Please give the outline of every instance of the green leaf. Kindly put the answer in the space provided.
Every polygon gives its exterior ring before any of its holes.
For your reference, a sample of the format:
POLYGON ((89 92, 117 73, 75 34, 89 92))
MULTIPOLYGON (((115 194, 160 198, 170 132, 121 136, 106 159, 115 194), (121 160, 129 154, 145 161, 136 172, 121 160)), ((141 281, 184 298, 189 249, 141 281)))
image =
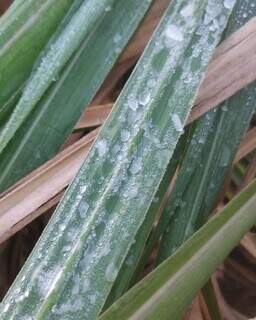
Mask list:
POLYGON ((209 279, 205 285, 203 286, 201 290, 202 296, 204 300, 207 307, 207 309, 211 318, 211 320, 220 320, 222 319, 220 310, 216 294, 215 289, 213 284, 212 279, 209 279))
POLYGON ((140 259, 145 243, 152 228, 157 215, 159 213, 164 202, 164 199, 166 195, 166 191, 173 177, 178 164, 182 156, 183 151, 186 146, 187 133, 181 136, 181 140, 177 146, 170 162, 166 170, 166 172, 160 184, 157 192, 146 214, 145 220, 144 220, 137 233, 133 243, 123 263, 122 267, 119 271, 118 275, 105 304, 104 309, 111 305, 114 301, 118 299, 129 287, 132 280, 132 277, 140 259))
POLYGON ((90 0, 82 3, 74 14, 68 24, 65 25, 61 33, 55 41, 51 43, 51 45, 43 56, 38 67, 32 74, 22 93, 21 97, 19 101, 6 124, 0 132, 0 154, 14 135, 17 130, 32 110, 53 81, 54 81, 63 67, 78 48, 84 39, 103 17, 106 12, 106 8, 112 5, 114 0, 102 0, 100 1, 90 0))
POLYGON ((256 181, 255 181, 229 203, 219 215, 212 219, 189 239, 176 253, 165 261, 156 269, 127 293, 122 297, 99 318, 100 320, 115 319, 148 319, 180 319, 184 311, 200 288, 205 284, 207 280, 217 267, 237 244, 246 232, 255 224, 256 220, 255 208, 256 204, 256 181))
POLYGON ((77 177, 69 188, 38 243, 4 300, 3 319, 13 318, 19 319, 30 314, 39 319, 56 319, 70 317, 77 319, 94 319, 101 309, 113 284, 124 259, 135 236, 145 217, 148 208, 163 176, 182 131, 208 63, 224 29, 232 8, 224 8, 223 1, 177 0, 172 2, 138 64, 111 112, 77 177), (221 22, 215 30, 216 18, 211 9, 214 2, 221 7, 218 16, 222 16, 221 22), (188 19, 183 10, 189 4, 194 6, 188 12, 193 14, 188 19))
MULTIPOLYGON (((223 184, 226 175, 229 171, 241 141, 249 126, 251 118, 254 112, 256 95, 256 83, 254 82, 226 101, 215 109, 207 113, 192 125, 194 132, 188 145, 175 186, 163 213, 162 219, 166 221, 160 231, 166 230, 163 236, 161 245, 159 251, 159 261, 162 261, 170 255, 204 223, 211 213, 217 200, 223 184)), ((225 32, 226 38, 256 15, 256 7, 252 7, 250 2, 246 2, 239 0, 235 6, 225 32)))
POLYGON ((5 14, 0 19, 0 89, 0 120, 1 122, 3 109, 8 109, 8 102, 15 93, 19 92, 24 82, 30 74, 34 62, 45 45, 72 4, 73 0, 46 0, 18 1, 16 0, 5 14))
MULTIPOLYGON (((203 224, 211 212, 220 191, 225 176, 229 169, 242 137, 248 127, 254 107, 254 98, 256 91, 256 85, 252 84, 228 101, 219 106, 214 110, 205 115, 199 120, 190 126, 190 137, 187 141, 186 151, 183 156, 184 158, 173 190, 167 201, 164 205, 163 212, 157 225, 152 231, 147 239, 147 243, 131 283, 134 284, 143 270, 155 245, 164 233, 165 233, 160 250, 159 259, 161 261, 177 250, 180 245, 203 224), (185 236, 187 226, 190 224, 192 219, 192 226, 185 236), (231 149, 227 159, 227 143, 231 149), (223 159, 228 162, 223 166, 223 159), (241 105, 247 106, 241 109, 241 105)), ((245 3, 239 0, 236 4, 231 16, 223 38, 227 37, 243 25, 255 15, 255 8, 252 10, 250 3, 245 3)))
MULTIPOLYGON (((140 1, 132 0, 128 2, 125 0, 116 0, 112 7, 108 8, 103 18, 83 41, 77 52, 73 56, 59 75, 58 81, 52 83, 49 89, 32 111, 3 151, 0 158, 0 190, 2 191, 56 154, 56 153, 69 135, 84 109, 92 99, 136 29, 150 5, 152 1, 146 0, 140 1)), ((81 0, 76 2, 78 5, 81 0)))

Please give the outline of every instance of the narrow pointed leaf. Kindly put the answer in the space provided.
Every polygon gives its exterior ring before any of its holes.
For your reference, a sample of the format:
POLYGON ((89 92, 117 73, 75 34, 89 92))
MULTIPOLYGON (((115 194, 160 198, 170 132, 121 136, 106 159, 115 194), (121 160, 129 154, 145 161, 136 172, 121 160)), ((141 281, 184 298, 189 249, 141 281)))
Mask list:
POLYGON ((184 135, 181 137, 182 141, 177 146, 175 150, 174 154, 166 170, 166 172, 160 184, 157 192, 146 214, 145 219, 143 223, 140 227, 125 259, 110 293, 106 302, 105 307, 106 308, 112 304, 116 300, 128 289, 131 282, 131 279, 139 261, 142 252, 146 241, 151 230, 157 214, 158 214, 163 203, 164 198, 169 185, 173 177, 178 164, 182 156, 183 150, 185 148, 187 135, 184 135))
MULTIPOLYGON (((185 154, 176 184, 164 211, 163 215, 169 223, 162 240, 162 245, 159 251, 159 260, 161 261, 166 258, 171 254, 206 221, 212 211, 217 200, 226 175, 229 171, 241 141, 249 126, 251 118, 255 110, 256 88, 256 83, 254 82, 229 99, 216 109, 211 111, 206 114, 192 125, 194 132, 188 144, 187 152, 185 154)), ((238 0, 233 11, 224 36, 227 37, 256 15, 256 7, 252 7, 250 2, 245 3, 243 0, 238 0)), ((166 229, 166 223, 162 230, 166 229)))
POLYGON ((19 92, 24 82, 30 74, 34 62, 47 42, 70 7, 74 0, 61 0, 57 1, 53 0, 34 0, 32 1, 15 1, 4 15, 0 19, 0 97, 0 121, 1 123, 3 109, 8 109, 8 103, 15 93, 19 92))
POLYGON ((152 319, 180 319, 184 311, 200 288, 205 284, 207 280, 216 268, 239 242, 243 236, 256 222, 256 215, 255 211, 256 201, 256 182, 254 181, 249 187, 228 204, 220 214, 211 220, 197 232, 184 244, 180 248, 176 253, 165 261, 156 269, 127 293, 122 297, 99 318, 100 320, 115 319, 129 319, 133 320, 152 319))

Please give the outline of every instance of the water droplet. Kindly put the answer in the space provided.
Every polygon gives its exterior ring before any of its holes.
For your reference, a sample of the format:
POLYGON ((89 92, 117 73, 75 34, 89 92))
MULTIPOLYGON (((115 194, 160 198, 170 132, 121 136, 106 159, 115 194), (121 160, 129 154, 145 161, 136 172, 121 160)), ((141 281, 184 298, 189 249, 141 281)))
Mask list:
POLYGON ((204 144, 204 138, 200 137, 198 141, 199 144, 204 144))
POLYGON ((165 33, 166 37, 170 38, 176 41, 183 41, 183 35, 181 31, 177 26, 173 25, 170 25, 166 28, 165 33))
POLYGON ((194 11, 194 6, 191 2, 191 4, 189 4, 182 9, 181 11, 181 15, 186 18, 192 16, 194 11))
POLYGON ((116 278, 118 273, 118 269, 115 266, 113 262, 112 262, 107 266, 106 270, 105 275, 106 280, 110 282, 113 282, 116 278))
POLYGON ((149 79, 147 83, 147 86, 150 88, 154 88, 156 86, 157 82, 155 79, 149 79))
POLYGON ((59 226, 59 230, 62 231, 64 231, 65 227, 66 226, 62 224, 62 225, 59 226))
POLYGON ((134 111, 136 111, 137 110, 139 105, 138 100, 133 97, 130 97, 128 100, 128 104, 129 108, 133 110, 134 111))
POLYGON ((132 197, 136 197, 138 194, 138 190, 137 186, 131 186, 129 190, 129 196, 132 197))
POLYGON ((134 262, 134 257, 132 256, 127 256, 129 257, 125 260, 125 264, 128 266, 133 266, 134 262))
POLYGON ((114 43, 118 43, 122 38, 122 37, 119 33, 115 35, 114 38, 114 43))
POLYGON ((220 162, 221 166, 224 167, 228 166, 230 159, 230 149, 226 146, 225 146, 222 151, 220 162))
POLYGON ((142 168, 142 160, 140 159, 134 159, 130 167, 130 169, 129 169, 132 174, 137 174, 142 168))
POLYGON ((225 105, 224 104, 221 108, 221 109, 223 112, 227 112, 228 110, 227 106, 225 105))
POLYGON ((128 141, 130 137, 130 132, 127 130, 122 130, 121 133, 121 140, 124 142, 128 141))
POLYGON ((235 0, 224 0, 224 7, 227 9, 232 9, 235 3, 235 0))
POLYGON ((87 213, 89 206, 87 202, 85 201, 81 201, 79 205, 79 209, 78 207, 80 217, 83 219, 86 217, 86 213, 87 213))
POLYGON ((96 145, 97 151, 98 149, 99 156, 103 156, 106 153, 107 149, 107 143, 105 139, 101 139, 103 140, 99 140, 96 145))
POLYGON ((150 99, 150 94, 149 92, 145 92, 141 94, 139 98, 139 104, 143 106, 147 105, 149 103, 150 99))
POLYGON ((97 299, 97 295, 95 294, 90 294, 88 297, 90 301, 91 304, 94 304, 97 299))
POLYGON ((172 119, 175 129, 179 132, 183 132, 183 126, 179 117, 178 114, 174 114, 172 115, 172 119))
POLYGON ((79 188, 81 193, 85 193, 87 189, 87 187, 85 184, 84 186, 80 186, 80 188, 79 188))
POLYGON ((110 5, 106 7, 105 10, 107 12, 111 11, 112 9, 112 7, 110 5))

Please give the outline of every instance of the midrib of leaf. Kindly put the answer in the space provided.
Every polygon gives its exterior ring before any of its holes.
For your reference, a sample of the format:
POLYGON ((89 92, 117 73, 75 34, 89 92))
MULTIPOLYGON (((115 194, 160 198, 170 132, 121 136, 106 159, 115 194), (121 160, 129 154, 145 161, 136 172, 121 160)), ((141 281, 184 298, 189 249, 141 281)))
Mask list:
MULTIPOLYGON (((6 298, 4 304, 17 295, 16 289, 28 290, 28 297, 24 297, 23 301, 16 301, 4 315, 16 317, 24 314, 26 309, 35 314, 40 308, 40 303, 48 299, 46 308, 41 312, 40 317, 53 318, 72 314, 76 319, 93 319, 99 312, 116 277, 116 273, 120 267, 139 227, 143 221, 147 209, 160 182, 181 132, 172 125, 171 115, 178 113, 182 124, 185 122, 206 66, 218 41, 225 24, 214 32, 202 23, 205 7, 209 2, 195 1, 195 16, 190 19, 183 19, 178 13, 188 1, 173 1, 152 40, 118 100, 111 115, 104 126, 77 177, 64 198, 34 251, 6 298), (180 58, 192 59, 191 55, 185 56, 192 36, 189 32, 198 32, 199 27, 203 27, 202 34, 194 39, 194 47, 202 54, 197 72, 193 71, 193 85, 183 83, 182 77, 178 79, 174 91, 176 96, 170 96, 171 74, 180 58), (159 51, 166 60, 156 74, 158 82, 164 82, 166 86, 157 83, 151 91, 151 99, 135 115, 135 120, 130 124, 126 116, 130 110, 126 103, 131 94, 138 99, 143 90, 148 89, 146 84, 151 74, 152 61, 159 55, 159 51), (165 45, 165 31, 169 21, 179 26, 187 37, 180 44, 168 40, 168 48, 155 46, 155 39, 165 45), (69 293, 74 287, 74 282, 78 277, 81 284, 92 280, 90 288, 84 293, 81 287, 78 292, 83 300, 79 310, 74 310, 72 299, 79 298, 69 293), (68 232, 72 231, 72 239, 73 251, 79 245, 74 243, 80 241, 81 250, 69 252, 66 257, 57 254, 65 245, 65 241, 69 241, 68 232), (59 291, 51 287, 51 272, 53 268, 59 272, 60 278, 68 271, 59 291), (36 291, 40 282, 40 274, 45 273, 47 267, 49 271, 48 281, 44 281, 44 293, 36 291), (131 165, 135 160, 143 162, 139 174, 132 174, 131 165), (86 202, 89 207, 84 219, 79 217, 79 205, 86 202), (95 216, 100 219, 92 226, 98 228, 94 239, 94 230, 85 230, 84 226, 91 223, 95 216), (120 161, 113 154, 116 144, 121 144, 120 161), (127 141, 123 141, 119 138, 123 130, 129 130, 130 135, 127 141), (145 134, 146 126, 155 124, 156 134, 150 127, 150 140, 145 134), (139 192, 134 196, 129 197, 129 192, 135 185, 139 192), (108 149, 108 159, 100 146, 104 141, 108 149), (111 253, 105 253, 102 243, 111 245, 111 253), (90 296, 92 292, 97 295, 96 301, 90 305, 90 296), (47 248, 48 256, 39 257, 47 248), (155 118, 156 112, 160 112, 162 119, 155 118), (169 120, 161 122, 165 115, 169 120), (59 233, 59 226, 65 228, 59 233), (19 284, 24 274, 24 282, 19 284), (80 258, 85 254, 86 261, 80 258), (114 270, 107 272, 112 265, 114 270), (169 55, 172 47, 173 56, 169 55), (108 187, 103 186, 109 181, 108 187), (117 194, 116 199, 110 198, 117 194), (181 87, 184 92, 178 92, 181 87), (55 310, 50 309, 55 304, 55 310), (164 91, 158 92, 159 87, 164 91), (154 142, 157 137, 159 143, 154 142), (185 99, 182 93, 186 92, 185 99), (76 213, 71 215, 70 210, 76 213), (74 222, 77 227, 73 229, 74 222), (68 261, 69 267, 64 263, 68 261)), ((222 14, 228 19, 231 10, 225 10, 221 0, 222 14)), ((190 65, 182 73, 190 72, 190 65)))

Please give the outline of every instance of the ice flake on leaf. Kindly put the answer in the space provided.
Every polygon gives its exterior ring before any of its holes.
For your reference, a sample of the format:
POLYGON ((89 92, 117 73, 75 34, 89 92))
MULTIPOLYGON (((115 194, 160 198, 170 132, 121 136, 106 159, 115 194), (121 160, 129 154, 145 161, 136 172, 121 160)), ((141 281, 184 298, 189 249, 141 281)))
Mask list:
POLYGON ((134 111, 136 111, 138 108, 139 104, 137 99, 132 97, 131 96, 128 100, 128 104, 129 108, 133 110, 134 111))
POLYGON ((192 16, 194 11, 194 6, 191 2, 191 4, 189 4, 182 9, 181 11, 181 15, 186 18, 192 16))
POLYGON ((107 266, 105 274, 105 277, 108 282, 112 282, 116 279, 118 272, 118 270, 113 262, 112 262, 107 266))
POLYGON ((81 193, 85 193, 87 189, 87 186, 86 185, 82 185, 81 187, 80 185, 80 191, 81 193))
POLYGON ((181 132, 183 132, 183 126, 180 119, 178 113, 177 115, 176 113, 172 115, 172 121, 176 130, 176 131, 181 132))
POLYGON ((224 0, 224 7, 227 9, 232 9, 235 3, 235 0, 224 0))
POLYGON ((212 0, 208 2, 206 9, 206 11, 204 19, 204 23, 207 25, 213 21, 215 21, 215 25, 217 22, 216 17, 218 17, 221 13, 223 8, 221 4, 216 4, 216 2, 212 0))
POLYGON ((139 98, 139 104, 143 106, 147 105, 149 103, 150 99, 150 94, 147 90, 147 92, 142 93, 139 98))
POLYGON ((138 188, 139 187, 135 186, 132 185, 129 190, 129 196, 132 197, 136 197, 138 194, 138 188))
POLYGON ((183 35, 181 31, 176 25, 172 24, 170 25, 166 28, 165 33, 166 37, 172 39, 176 41, 183 41, 183 35))
POLYGON ((87 202, 85 201, 81 201, 79 205, 79 209, 78 207, 79 214, 81 218, 85 218, 86 216, 86 214, 88 210, 89 206, 87 202))
POLYGON ((231 154, 230 149, 226 146, 225 146, 222 151, 220 162, 221 166, 224 167, 228 166, 230 160, 231 154))
POLYGON ((118 32, 114 37, 113 41, 114 39, 114 43, 118 43, 122 38, 122 37, 118 32))
POLYGON ((125 142, 129 140, 130 136, 130 132, 127 130, 122 130, 121 133, 121 138, 122 142, 125 142))
POLYGON ((103 156, 107 151, 107 143, 105 139, 102 139, 98 141, 96 145, 97 151, 98 149, 99 156, 103 156))
POLYGON ((150 88, 154 88, 156 86, 157 82, 156 80, 152 78, 153 79, 149 79, 147 83, 147 86, 150 88))
POLYGON ((132 174, 137 174, 140 170, 141 172, 142 166, 142 160, 140 159, 134 159, 130 167, 130 169, 129 169, 132 174))
POLYGON ((110 5, 106 7, 105 10, 107 12, 111 11, 112 9, 112 7, 110 5))

